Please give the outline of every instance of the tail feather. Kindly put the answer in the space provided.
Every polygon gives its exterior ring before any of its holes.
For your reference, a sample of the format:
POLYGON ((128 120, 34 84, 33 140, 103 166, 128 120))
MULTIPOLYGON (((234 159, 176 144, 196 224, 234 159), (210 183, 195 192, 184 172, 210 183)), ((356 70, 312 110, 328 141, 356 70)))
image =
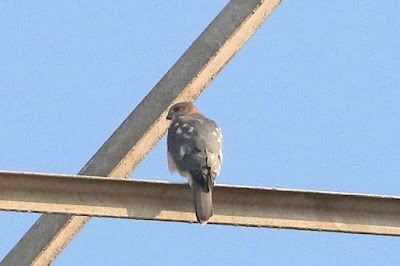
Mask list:
POLYGON ((201 187, 197 182, 193 182, 192 185, 193 198, 194 202, 195 210, 197 219, 200 224, 206 224, 210 218, 213 214, 212 203, 212 190, 208 190, 208 192, 203 191, 201 187))

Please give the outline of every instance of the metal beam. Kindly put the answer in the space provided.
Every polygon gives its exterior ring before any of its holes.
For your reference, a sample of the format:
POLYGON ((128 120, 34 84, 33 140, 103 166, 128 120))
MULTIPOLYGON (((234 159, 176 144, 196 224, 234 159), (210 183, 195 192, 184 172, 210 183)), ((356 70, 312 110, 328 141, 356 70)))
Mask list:
MULTIPOLYGON (((110 178, 39 174, 14 172, 0 172, 0 209, 11 211, 42 212, 92 216, 184 222, 195 222, 190 187, 186 184, 178 184, 156 181, 125 180, 110 178)), ((279 189, 251 187, 227 186, 220 185, 216 187, 213 195, 214 207, 214 214, 209 223, 214 224, 295 229, 400 236, 400 197, 360 194, 279 189)))
MULTIPOLYGON (((172 103, 180 101, 193 101, 202 91, 205 87, 221 70, 258 28, 267 17, 282 0, 232 0, 226 6, 144 99, 82 169, 78 174, 85 175, 112 176, 119 178, 124 178, 135 168, 157 142, 165 132, 168 125, 164 119, 166 111, 172 103)), ((10 252, 2 262, 8 265, 45 265, 53 261, 56 257, 86 223, 89 217, 65 215, 50 215, 44 214, 38 220, 10 252)))

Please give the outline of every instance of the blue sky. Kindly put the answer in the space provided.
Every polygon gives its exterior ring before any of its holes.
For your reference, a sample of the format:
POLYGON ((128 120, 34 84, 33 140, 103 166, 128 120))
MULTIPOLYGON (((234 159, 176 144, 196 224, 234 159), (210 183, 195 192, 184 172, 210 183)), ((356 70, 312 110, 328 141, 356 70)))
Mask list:
MULTIPOLYGON (((399 195, 400 156, 399 127, 400 111, 400 5, 399 1, 295 1, 285 0, 198 99, 195 103, 203 113, 217 121, 224 133, 225 162, 217 183, 289 188, 399 195)), ((0 20, 0 116, 3 126, 0 132, 0 169, 75 174, 89 159, 219 12, 228 1, 209 1, 192 3, 181 1, 112 1, 106 2, 74 1, 55 3, 49 1, 29 2, 2 1, 0 20)), ((173 223, 93 218, 55 261, 54 265, 84 264, 89 265, 174 265, 269 264, 292 265, 392 265, 398 263, 399 238, 347 234, 173 223)), ((0 259, 8 252, 40 215, 0 212, 0 259)), ((183 182, 182 177, 168 173, 166 161, 166 143, 164 137, 138 168, 132 173, 131 178, 152 179, 183 182)))

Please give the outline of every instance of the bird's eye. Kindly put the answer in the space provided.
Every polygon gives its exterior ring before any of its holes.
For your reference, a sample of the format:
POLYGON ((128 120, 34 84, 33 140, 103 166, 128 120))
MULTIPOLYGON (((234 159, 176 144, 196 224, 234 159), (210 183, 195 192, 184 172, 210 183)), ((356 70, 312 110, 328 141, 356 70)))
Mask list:
POLYGON ((177 107, 173 108, 174 113, 175 112, 178 112, 179 111, 179 107, 177 107))

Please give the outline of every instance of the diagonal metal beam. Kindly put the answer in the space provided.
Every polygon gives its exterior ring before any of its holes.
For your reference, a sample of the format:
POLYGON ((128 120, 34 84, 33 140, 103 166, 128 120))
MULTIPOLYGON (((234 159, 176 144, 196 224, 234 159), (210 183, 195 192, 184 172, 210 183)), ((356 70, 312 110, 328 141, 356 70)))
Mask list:
MULTIPOLYGON (((163 118, 167 109, 173 102, 182 101, 193 101, 202 91, 208 83, 212 80, 258 28, 266 18, 282 0, 231 0, 227 5, 196 40, 144 99, 82 169, 78 174, 85 175, 112 176, 119 178, 126 177, 146 155, 166 131, 167 124, 163 118)), ((53 261, 56 257, 86 223, 89 217, 65 215, 44 214, 38 220, 10 252, 1 263, 8 265, 45 265, 53 261)))
MULTIPOLYGON (((0 172, 0 210, 36 212, 63 213, 76 215, 184 222, 196 222, 191 199, 191 192, 187 184, 178 184, 156 181, 146 181, 96 177, 14 172, 0 172)), ((211 224, 295 229, 383 235, 400 236, 400 197, 376 195, 279 189, 219 185, 215 187, 214 198, 214 216, 210 219, 211 224)))

